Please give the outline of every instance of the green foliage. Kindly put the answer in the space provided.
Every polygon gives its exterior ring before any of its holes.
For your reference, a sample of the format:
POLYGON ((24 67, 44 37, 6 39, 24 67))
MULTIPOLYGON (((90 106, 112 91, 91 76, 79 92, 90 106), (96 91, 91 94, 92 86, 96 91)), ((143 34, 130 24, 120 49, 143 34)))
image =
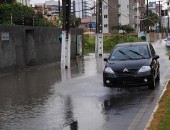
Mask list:
MULTIPOLYGON (((104 52, 110 52, 116 44, 120 43, 129 42, 138 42, 143 41, 142 39, 131 35, 127 36, 129 35, 121 35, 115 34, 117 35, 105 36, 104 35, 103 44, 104 52)), ((85 42, 85 53, 94 52, 95 50, 95 35, 90 35, 92 36, 86 35, 84 36, 85 42)))
POLYGON ((42 13, 38 12, 37 12, 34 18, 34 25, 37 26, 54 26, 52 22, 51 24, 50 20, 49 22, 48 19, 44 17, 42 13))
POLYGON ((34 25, 37 26, 52 26, 52 23, 48 21, 47 20, 47 19, 42 16, 44 15, 37 13, 36 15, 35 13, 33 9, 33 8, 26 6, 22 5, 24 4, 17 3, 13 3, 11 4, 0 4, 0 24, 8 24, 21 25, 25 24, 24 25, 32 26, 33 25, 33 21, 34 21, 34 25))
POLYGON ((85 44, 84 48, 85 46, 85 53, 94 52, 95 50, 95 35, 90 36, 88 35, 84 35, 85 44))
POLYGON ((117 26, 112 26, 112 30, 123 30, 124 34, 125 32, 128 33, 133 32, 135 30, 129 25, 115 25, 117 26))
POLYGON ((170 52, 169 50, 166 54, 166 55, 170 57, 170 52))
POLYGON ((62 18, 59 16, 58 16, 56 21, 56 25, 58 28, 62 28, 62 18))
POLYGON ((69 27, 76 28, 80 25, 81 19, 79 18, 77 18, 73 15, 71 15, 70 25, 72 25, 69 27))
POLYGON ((148 18, 149 18, 147 22, 147 18, 145 21, 144 19, 144 25, 148 25, 153 27, 153 26, 159 22, 159 16, 155 13, 150 10, 149 9, 148 16, 149 14, 148 18))

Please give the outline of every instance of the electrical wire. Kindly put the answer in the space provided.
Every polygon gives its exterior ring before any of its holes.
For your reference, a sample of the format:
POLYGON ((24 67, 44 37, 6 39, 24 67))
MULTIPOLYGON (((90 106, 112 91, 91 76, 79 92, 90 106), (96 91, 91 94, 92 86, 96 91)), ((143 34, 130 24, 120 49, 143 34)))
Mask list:
MULTIPOLYGON (((135 19, 126 15, 121 12, 120 13, 117 7, 115 7, 115 4, 113 7, 104 0, 103 0, 109 7, 122 15, 128 18, 133 19, 135 19)), ((141 21, 146 20, 151 18, 153 17, 149 17, 145 18, 139 18, 139 20, 143 20, 141 21)), ((134 14, 133 16, 135 16, 134 14)))

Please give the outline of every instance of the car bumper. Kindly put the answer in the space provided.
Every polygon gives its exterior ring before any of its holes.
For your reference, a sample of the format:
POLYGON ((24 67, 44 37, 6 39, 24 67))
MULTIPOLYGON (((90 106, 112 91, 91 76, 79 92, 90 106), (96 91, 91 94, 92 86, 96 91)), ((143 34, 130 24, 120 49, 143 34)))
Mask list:
POLYGON ((103 79, 104 85, 109 86, 113 86, 111 87, 117 86, 115 87, 119 86, 118 87, 135 86, 147 86, 151 83, 152 79, 152 75, 150 74, 134 75, 122 75, 116 76, 118 75, 114 76, 116 75, 103 74, 103 79))

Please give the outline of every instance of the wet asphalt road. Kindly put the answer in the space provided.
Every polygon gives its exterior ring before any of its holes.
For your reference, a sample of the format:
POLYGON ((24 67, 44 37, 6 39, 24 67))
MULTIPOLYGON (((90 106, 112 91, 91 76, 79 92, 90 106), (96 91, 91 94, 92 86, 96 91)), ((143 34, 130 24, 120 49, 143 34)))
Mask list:
POLYGON ((170 70, 168 57, 165 54, 167 50, 163 42, 161 43, 157 42, 153 44, 157 53, 160 57, 159 61, 161 66, 160 70, 161 74, 161 79, 159 83, 157 83, 155 90, 150 90, 146 87, 130 88, 117 88, 111 89, 103 87, 102 78, 102 72, 104 65, 103 58, 100 57, 96 59, 93 53, 88 56, 85 56, 84 60, 81 60, 69 70, 60 70, 58 65, 51 65, 27 68, 22 71, 19 71, 12 74, 0 77, 0 130, 143 130, 148 121, 164 87, 170 76, 170 70))

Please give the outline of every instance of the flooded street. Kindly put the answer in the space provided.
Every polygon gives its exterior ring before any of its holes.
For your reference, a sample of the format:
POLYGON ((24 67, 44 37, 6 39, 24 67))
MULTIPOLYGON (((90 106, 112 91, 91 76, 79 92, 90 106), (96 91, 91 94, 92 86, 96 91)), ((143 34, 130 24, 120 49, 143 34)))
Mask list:
POLYGON ((116 88, 112 89, 103 87, 102 77, 102 73, 104 65, 104 62, 102 57, 96 59, 94 54, 91 54, 78 62, 73 64, 70 70, 60 70, 59 65, 51 65, 25 68, 24 70, 13 73, 12 74, 0 77, 0 129, 3 130, 143 130, 155 106, 164 87, 170 76, 168 57, 165 55, 166 51, 164 44, 155 43, 154 46, 157 53, 160 57, 161 73, 161 79, 159 84, 158 82, 154 91, 150 90, 146 87, 128 88, 116 88))

